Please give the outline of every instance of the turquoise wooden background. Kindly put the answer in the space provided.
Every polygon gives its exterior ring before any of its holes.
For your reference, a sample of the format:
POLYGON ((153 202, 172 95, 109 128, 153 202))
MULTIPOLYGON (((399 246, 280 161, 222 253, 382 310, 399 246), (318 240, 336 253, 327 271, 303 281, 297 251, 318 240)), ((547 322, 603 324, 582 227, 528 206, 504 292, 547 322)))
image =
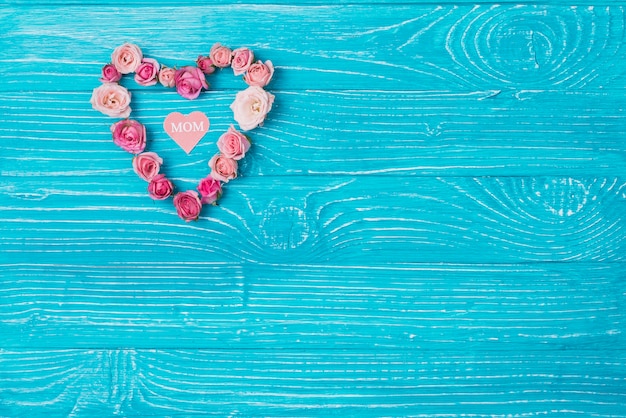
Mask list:
MULTIPOLYGON (((281 0, 251 4, 129 0, 115 4, 92 0, 47 2, 3 0, 0 10, 0 417, 203 416, 412 416, 435 417, 626 416, 625 306, 626 302, 626 47, 626 10, 621 3, 511 2, 325 2, 314 0, 297 6, 281 0), (91 109, 88 98, 113 48, 125 41, 137 42, 147 54, 169 64, 188 64, 218 41, 233 47, 248 46, 278 67, 270 89, 277 102, 264 127, 253 132, 254 146, 238 180, 229 185, 219 207, 206 211, 199 222, 185 225, 168 205, 153 202, 130 167, 130 157, 113 144, 107 129, 112 120, 91 109)), ((213 89, 193 103, 161 89, 134 88, 137 112, 178 183, 189 186, 205 174, 218 132, 232 123, 228 105, 242 84, 229 75, 212 78, 213 89), (213 130, 188 157, 160 129, 166 113, 205 110, 213 130)))

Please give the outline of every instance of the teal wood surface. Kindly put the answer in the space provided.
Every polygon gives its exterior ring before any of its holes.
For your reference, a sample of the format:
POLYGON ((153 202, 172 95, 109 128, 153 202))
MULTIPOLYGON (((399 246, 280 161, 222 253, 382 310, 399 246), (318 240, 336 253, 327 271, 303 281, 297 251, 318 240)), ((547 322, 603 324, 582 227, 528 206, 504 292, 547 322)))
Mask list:
MULTIPOLYGON (((274 1, 206 3, 131 0, 117 6, 102 1, 4 1, 0 2, 0 417, 212 416, 626 417, 626 139, 626 10, 621 2, 468 2, 274 1), (131 156, 112 144, 109 119, 91 108, 89 97, 113 48, 127 40, 139 44, 148 55, 170 65, 191 64, 215 42, 250 48, 276 65, 276 76, 268 88, 277 100, 264 126, 251 132, 253 148, 241 165, 240 178, 228 184, 218 206, 204 209, 198 222, 184 223, 169 203, 152 201, 131 167, 131 156)), ((243 83, 227 74, 210 77, 212 89, 193 102, 159 87, 145 88, 126 81, 133 95, 133 115, 147 125, 152 149, 164 157, 167 174, 184 189, 206 175, 218 135, 233 122, 229 105, 243 83), (211 131, 188 157, 162 130, 163 118, 172 111, 187 113, 201 109, 211 119, 211 131)))

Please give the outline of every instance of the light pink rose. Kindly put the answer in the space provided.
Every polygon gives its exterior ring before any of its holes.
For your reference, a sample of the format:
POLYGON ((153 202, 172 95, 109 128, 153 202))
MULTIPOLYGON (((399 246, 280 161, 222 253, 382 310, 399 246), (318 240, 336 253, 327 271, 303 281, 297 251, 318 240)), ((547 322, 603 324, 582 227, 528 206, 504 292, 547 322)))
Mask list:
POLYGON ((209 175, 205 178, 200 181, 196 189, 200 192, 201 198, 201 202, 204 204, 214 204, 220 197, 222 193, 222 189, 220 181, 216 180, 209 175))
POLYGON ((206 75, 211 74, 215 72, 215 67, 210 57, 206 56, 199 55, 196 62, 198 67, 203 73, 208 74, 206 75))
POLYGON ((113 64, 106 64, 102 69, 100 81, 105 82, 117 82, 121 79, 122 75, 116 68, 113 64))
POLYGON ((253 129, 262 124, 268 112, 271 110, 274 99, 274 95, 270 94, 260 87, 256 86, 251 86, 246 89, 237 93, 236 98, 230 106, 234 114, 234 118, 238 123, 241 129, 245 131, 253 129))
POLYGON ((232 60, 231 64, 235 77, 245 73, 248 69, 252 63, 254 59, 254 55, 252 51, 247 48, 244 47, 236 49, 232 52, 232 60))
POLYGON ((250 66, 244 76, 244 80, 248 85, 253 86, 265 87, 271 80, 274 73, 274 68, 272 62, 268 60, 264 63, 260 61, 258 61, 250 66))
POLYGON ((156 84, 158 77, 160 65, 155 59, 147 58, 143 58, 142 62, 136 70, 134 80, 139 84, 143 86, 151 86, 156 84))
POLYGON ((222 134, 218 140, 217 145, 222 155, 233 160, 239 160, 243 158, 250 147, 251 143, 248 137, 235 129, 232 124, 224 134, 222 134))
POLYGON ((163 163, 163 159, 153 152, 145 152, 135 156, 132 161, 133 169, 140 177, 146 181, 150 182, 159 172, 160 168, 163 163))
POLYGON ((175 206, 179 217, 187 222, 198 219, 202 206, 202 205, 197 192, 190 190, 184 192, 180 192, 175 195, 173 200, 174 206, 175 206))
POLYGON ((135 120, 130 119, 126 119, 114 123, 111 127, 111 131, 113 135, 113 139, 114 143, 129 153, 138 154, 144 151, 146 144, 146 130, 144 125, 135 120))
POLYGON ((116 83, 104 83, 93 90, 92 96, 90 100, 93 108, 111 117, 124 118, 129 117, 131 110, 130 106, 131 98, 130 92, 125 88, 116 83))
POLYGON ((185 66, 176 71, 175 76, 175 83, 178 94, 187 99, 194 99, 198 97, 202 89, 208 89, 208 85, 204 74, 198 67, 190 66, 185 66))
POLYGON ((232 58, 232 51, 231 49, 220 44, 216 43, 211 47, 210 51, 209 56, 215 66, 220 68, 224 68, 229 66, 231 62, 232 58))
POLYGON ((175 86, 175 77, 176 69, 164 66, 161 66, 158 76, 158 80, 162 86, 171 88, 175 86))
POLYGON ((112 54, 112 62, 119 72, 123 74, 133 73, 140 65, 143 57, 142 51, 137 45, 129 43, 125 43, 114 50, 112 54))
POLYGON ((220 154, 215 154, 211 159, 208 164, 211 169, 210 176, 215 179, 223 182, 227 183, 231 180, 237 177, 237 173, 238 165, 237 161, 226 157, 220 154))
POLYGON ((173 192, 174 188, 172 182, 166 178, 164 174, 159 174, 150 180, 148 187, 148 192, 150 197, 155 200, 164 200, 168 198, 173 192))

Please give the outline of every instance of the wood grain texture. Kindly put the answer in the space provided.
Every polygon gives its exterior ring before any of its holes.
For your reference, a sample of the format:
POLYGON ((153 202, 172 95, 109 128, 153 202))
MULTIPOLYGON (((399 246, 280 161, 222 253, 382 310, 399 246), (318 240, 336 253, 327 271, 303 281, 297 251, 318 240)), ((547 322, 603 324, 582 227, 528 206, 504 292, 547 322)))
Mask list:
MULTIPOLYGON (((626 417, 625 316, 626 278, 626 98, 626 11, 622 2, 468 2, 270 1, 172 4, 161 0, 32 2, 0 0, 0 343, 0 417, 182 416, 239 416, 592 417, 626 417), (253 48, 260 58, 273 60, 278 70, 269 90, 276 95, 275 107, 264 126, 252 132, 253 145, 237 180, 228 185, 218 207, 204 208, 200 221, 185 225, 168 202, 153 202, 131 168, 130 156, 114 146, 107 129, 112 121, 91 109, 89 96, 113 48, 125 41, 138 42, 148 55, 170 65, 188 64, 216 42, 253 48)), ((228 106, 243 83, 224 71, 210 79, 213 88, 193 103, 161 88, 142 89, 132 82, 134 115, 148 127, 150 147, 165 158, 164 170, 182 191, 206 175, 217 136, 233 122, 228 106), (169 112, 199 110, 207 112, 213 130, 188 157, 160 129, 169 112)))

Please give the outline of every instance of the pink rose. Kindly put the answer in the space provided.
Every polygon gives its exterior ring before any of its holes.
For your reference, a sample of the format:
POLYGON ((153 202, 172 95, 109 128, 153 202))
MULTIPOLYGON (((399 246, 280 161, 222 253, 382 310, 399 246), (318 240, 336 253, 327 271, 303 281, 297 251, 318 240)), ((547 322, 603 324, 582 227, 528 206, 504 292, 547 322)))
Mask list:
POLYGON ((175 77, 176 69, 164 66, 161 66, 158 76, 158 79, 161 85, 165 87, 170 87, 170 88, 175 86, 175 77))
POLYGON ((244 76, 244 80, 248 85, 252 86, 256 86, 263 87, 267 85, 272 78, 274 72, 274 68, 272 62, 268 60, 264 63, 260 61, 258 61, 250 66, 244 76))
POLYGON ((158 77, 160 65, 155 59, 147 58, 143 58, 142 62, 136 70, 135 76, 134 78, 137 83, 143 86, 151 86, 156 84, 158 77))
POLYGON ((234 118, 238 123, 242 130, 246 131, 253 129, 262 124, 268 112, 271 110, 274 99, 274 95, 270 94, 260 87, 256 86, 251 86, 244 90, 239 92, 230 107, 234 114, 234 118))
POLYGON ((198 219, 202 206, 202 205, 197 192, 190 190, 184 192, 180 192, 176 194, 173 200, 174 206, 175 206, 179 217, 187 222, 198 219))
POLYGON ((113 64, 106 64, 102 69, 102 75, 100 79, 100 81, 105 82, 117 82, 121 79, 122 75, 116 68, 113 64))
POLYGON ((93 108, 111 117, 124 118, 129 117, 131 110, 130 106, 131 98, 130 92, 125 88, 116 83, 104 83, 93 90, 92 96, 90 100, 93 108))
POLYGON ((152 152, 145 152, 135 156, 132 161, 133 168, 136 173, 144 180, 149 182, 158 174, 163 161, 156 153, 152 152))
POLYGON ((254 55, 252 51, 247 48, 243 47, 234 50, 232 54, 232 61, 231 65, 235 76, 238 76, 245 73, 248 69, 252 63, 254 59, 254 55))
POLYGON ((211 47, 210 51, 209 56, 215 66, 220 68, 224 68, 229 66, 231 62, 232 58, 232 51, 231 49, 220 44, 216 43, 211 47))
POLYGON ((214 204, 220 197, 222 193, 222 189, 220 181, 213 178, 210 175, 200 181, 197 187, 197 189, 202 197, 201 202, 204 204, 214 204))
POLYGON ((146 130, 144 125, 135 120, 130 119, 126 119, 114 123, 111 127, 114 143, 129 153, 137 154, 144 151, 146 144, 146 130))
POLYGON ((134 72, 140 65, 143 57, 141 49, 136 44, 126 43, 116 48, 112 54, 112 63, 121 74, 126 74, 134 72))
POLYGON ((187 99, 194 99, 198 97, 202 88, 208 89, 208 85, 204 73, 199 68, 192 66, 185 66, 175 72, 175 83, 178 94, 187 99))
POLYGON ((215 68, 212 61, 209 56, 205 56, 199 55, 196 62, 197 63, 197 67, 205 74, 212 74, 215 70, 215 68))
POLYGON ((237 177, 237 173, 238 165, 237 161, 226 157, 220 154, 215 154, 211 159, 208 164, 211 169, 210 176, 215 179, 226 183, 231 180, 237 177))
POLYGON ((155 200, 164 200, 168 198, 173 192, 174 187, 170 180, 168 180, 163 174, 159 174, 150 180, 148 187, 148 192, 150 197, 155 200))
POLYGON ((224 134, 222 134, 218 140, 217 145, 221 153, 226 157, 235 160, 241 160, 249 149, 251 144, 249 138, 235 129, 232 124, 224 134))

